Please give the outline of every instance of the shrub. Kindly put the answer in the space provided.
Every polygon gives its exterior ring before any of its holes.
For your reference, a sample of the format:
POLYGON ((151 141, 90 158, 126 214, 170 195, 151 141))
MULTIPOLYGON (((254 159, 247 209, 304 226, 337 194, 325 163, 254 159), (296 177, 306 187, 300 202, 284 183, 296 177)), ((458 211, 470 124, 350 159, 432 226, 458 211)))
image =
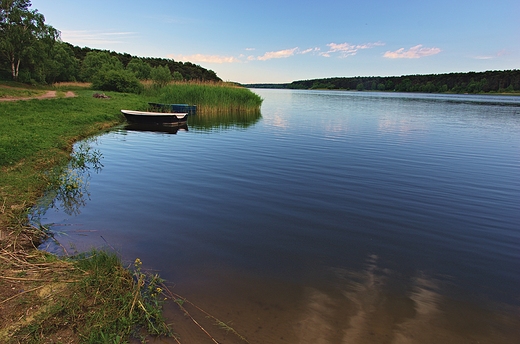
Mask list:
POLYGON ((168 83, 172 81, 172 75, 170 69, 166 66, 159 66, 153 68, 150 74, 151 78, 153 81, 154 86, 159 87, 163 87, 167 85, 168 83))
POLYGON ((105 70, 97 73, 93 79, 92 88, 107 91, 112 91, 128 93, 133 93, 140 94, 144 88, 133 72, 125 70, 105 70))

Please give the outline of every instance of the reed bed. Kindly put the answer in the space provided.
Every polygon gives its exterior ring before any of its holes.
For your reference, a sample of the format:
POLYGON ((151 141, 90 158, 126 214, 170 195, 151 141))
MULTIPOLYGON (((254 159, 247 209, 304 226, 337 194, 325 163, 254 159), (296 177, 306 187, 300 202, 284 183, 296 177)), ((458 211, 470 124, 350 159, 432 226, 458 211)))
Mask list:
POLYGON ((59 83, 54 83, 52 86, 57 89, 64 89, 62 88, 71 89, 88 89, 92 87, 92 83, 88 82, 57 82, 59 83))
POLYGON ((155 102, 162 103, 176 103, 193 105, 197 105, 197 114, 202 115, 240 113, 260 113, 260 109, 263 99, 259 96, 248 89, 228 83, 190 82, 176 82, 168 85, 162 88, 148 88, 146 92, 149 97, 153 98, 155 102))

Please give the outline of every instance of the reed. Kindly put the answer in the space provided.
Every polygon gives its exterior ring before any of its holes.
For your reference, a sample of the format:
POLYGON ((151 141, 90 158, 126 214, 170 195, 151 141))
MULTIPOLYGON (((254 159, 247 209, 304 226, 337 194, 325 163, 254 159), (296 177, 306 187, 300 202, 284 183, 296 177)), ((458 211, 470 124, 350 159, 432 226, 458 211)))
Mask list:
POLYGON ((92 87, 92 83, 86 82, 59 82, 52 85, 52 86, 57 89, 62 89, 64 88, 68 90, 75 89, 88 89, 92 87))
POLYGON ((162 88, 148 88, 146 94, 156 102, 161 103, 178 103, 182 104, 197 105, 197 115, 223 114, 236 113, 260 113, 260 109, 263 99, 259 96, 248 89, 228 83, 196 82, 174 82, 162 88))

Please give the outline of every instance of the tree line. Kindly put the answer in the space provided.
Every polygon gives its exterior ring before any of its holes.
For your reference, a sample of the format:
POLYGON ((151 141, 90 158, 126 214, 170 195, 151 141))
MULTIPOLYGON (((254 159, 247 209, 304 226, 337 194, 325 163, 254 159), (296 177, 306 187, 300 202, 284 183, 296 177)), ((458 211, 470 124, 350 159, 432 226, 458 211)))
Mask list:
POLYGON ((486 93, 495 92, 499 93, 520 92, 520 70, 505 70, 503 71, 494 71, 459 73, 419 75, 392 76, 388 77, 341 77, 295 81, 285 84, 257 84, 243 85, 248 87, 265 88, 311 89, 352 90, 365 91, 363 90, 433 93, 486 93))
POLYGON ((156 76, 178 80, 221 81, 215 72, 189 62, 178 62, 171 59, 132 56, 125 53, 74 46, 60 40, 60 32, 51 26, 46 24, 44 16, 36 10, 32 10, 30 0, 0 0, 0 80, 13 80, 26 83, 36 83, 51 84, 57 82, 75 81, 96 82, 110 74, 120 79, 152 79, 156 76))

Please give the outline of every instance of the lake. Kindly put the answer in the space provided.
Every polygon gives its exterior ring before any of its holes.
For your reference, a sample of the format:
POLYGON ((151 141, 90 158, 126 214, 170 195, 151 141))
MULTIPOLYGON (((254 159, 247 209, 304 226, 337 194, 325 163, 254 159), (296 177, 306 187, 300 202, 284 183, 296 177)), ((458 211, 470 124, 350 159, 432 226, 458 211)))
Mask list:
MULTIPOLYGON (((69 254, 98 246, 117 251, 129 265, 138 256, 147 268, 160 273, 174 291, 233 327, 252 343, 509 343, 520 339, 520 96, 443 95, 326 91, 252 90, 265 99, 259 116, 192 117, 186 126, 162 132, 121 127, 75 147, 88 147, 102 156, 102 165, 85 173, 70 172, 84 185, 77 199, 58 198, 41 215, 40 221, 48 225, 62 245, 46 242, 42 248, 61 254, 65 248, 69 254)), ((172 318, 183 343, 212 343, 170 304, 165 313, 172 318)), ((241 342, 231 333, 221 334, 214 328, 223 343, 241 342)))

